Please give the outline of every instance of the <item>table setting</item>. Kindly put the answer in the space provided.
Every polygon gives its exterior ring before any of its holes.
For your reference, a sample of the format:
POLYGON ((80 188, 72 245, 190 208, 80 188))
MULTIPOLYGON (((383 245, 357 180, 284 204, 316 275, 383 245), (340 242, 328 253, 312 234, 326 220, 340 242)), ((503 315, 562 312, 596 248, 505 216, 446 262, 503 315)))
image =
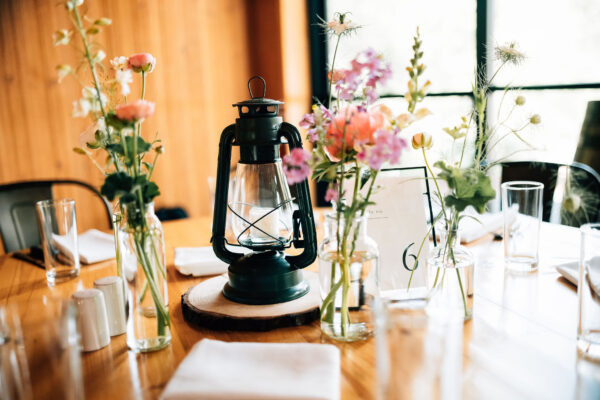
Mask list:
MULTIPOLYGON (((71 25, 53 34, 54 46, 75 45, 80 65, 58 64, 59 81, 72 78, 82 85, 82 96, 73 102, 73 116, 89 119, 90 124, 73 153, 88 158, 103 179, 99 192, 112 207, 112 230, 89 229, 79 234, 77 221, 87 211, 70 198, 52 198, 34 202, 41 244, 0 256, 0 399, 64 398, 253 399, 600 399, 600 222, 593 220, 564 226, 545 219, 544 183, 528 179, 504 181, 493 175, 506 159, 496 146, 507 138, 516 139, 521 149, 534 147, 530 133, 543 118, 532 110, 515 126, 488 124, 488 113, 512 113, 525 105, 525 95, 505 87, 506 103, 488 105, 489 92, 507 67, 518 68, 526 59, 515 41, 494 47, 494 57, 499 63, 489 79, 474 74, 471 108, 446 128, 443 140, 421 129, 420 123, 435 112, 428 102, 426 38, 416 28, 406 69, 396 72, 374 43, 345 64, 335 58, 361 29, 360 15, 338 12, 318 27, 336 46, 328 68, 328 102, 316 101, 300 121, 286 121, 283 101, 267 98, 267 79, 257 74, 247 80, 248 100, 231 99, 236 119, 223 128, 218 141, 211 214, 161 222, 155 210, 161 195, 154 169, 168 153, 159 133, 149 133, 144 122, 160 113, 147 86, 160 64, 155 56, 145 52, 109 59, 94 37, 112 26, 111 18, 90 16, 83 0, 67 0, 61 3, 71 25), (399 113, 386 105, 382 86, 395 74, 404 74, 406 107, 399 113), (316 207, 314 182, 321 184, 328 207, 316 207), (450 150, 442 147, 444 140, 452 141, 450 150)), ((561 211, 580 218, 586 207, 567 166, 561 211)))

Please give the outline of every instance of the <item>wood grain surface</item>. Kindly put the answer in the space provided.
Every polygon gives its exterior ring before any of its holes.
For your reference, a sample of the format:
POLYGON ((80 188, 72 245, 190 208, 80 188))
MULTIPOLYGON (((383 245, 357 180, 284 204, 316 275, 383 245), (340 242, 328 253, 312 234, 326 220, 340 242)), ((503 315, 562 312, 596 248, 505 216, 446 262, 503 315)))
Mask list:
MULTIPOLYGON (((246 84, 251 75, 262 74, 268 82, 267 96, 285 101, 283 112, 286 120, 295 124, 310 107, 310 75, 308 67, 308 31, 305 0, 176 0, 86 0, 82 8, 91 18, 109 17, 114 23, 97 36, 109 58, 145 51, 157 57, 157 68, 148 77, 146 98, 156 103, 156 114, 144 122, 143 135, 151 139, 158 132, 167 150, 158 162, 154 176, 163 194, 156 201, 158 207, 182 206, 193 216, 209 215, 211 208, 207 177, 215 176, 219 137, 224 128, 235 121, 238 112, 230 105, 249 97, 246 84), (283 45, 289 46, 284 55, 283 45)), ((0 137, 0 184, 35 179, 71 178, 83 180, 99 187, 103 178, 88 159, 73 152, 71 148, 81 145, 79 136, 90 124, 89 119, 72 118, 72 102, 81 96, 81 86, 69 76, 59 85, 54 67, 58 64, 78 65, 74 49, 67 46, 52 46, 52 32, 71 26, 60 0, 1 0, 0 5, 0 137)), ((105 227, 103 216, 92 198, 66 192, 66 196, 75 197, 79 208, 80 227, 105 227)), ((137 75, 131 93, 137 98, 140 90, 137 75)), ((82 72, 83 83, 88 84, 90 80, 82 72)))
MULTIPOLYGON (((463 356, 463 398, 592 398, 600 392, 598 367, 578 360, 575 349, 577 314, 577 292, 557 274, 551 263, 577 258, 578 229, 563 227, 556 228, 544 223, 542 231, 542 259, 539 272, 528 275, 513 275, 504 271, 502 264, 502 243, 491 241, 491 234, 471 246, 478 259, 475 273, 474 318, 464 325, 463 356)), ((214 331, 190 326, 183 319, 179 296, 204 279, 187 277, 178 273, 172 265, 174 246, 208 246, 210 235, 210 221, 207 217, 164 223, 168 260, 169 299, 172 316, 172 344, 165 349, 152 354, 135 354, 127 351, 124 334, 113 338, 109 347, 83 355, 86 398, 156 398, 192 346, 203 338, 231 341, 329 343, 320 333, 318 322, 303 326, 278 329, 267 332, 214 331)), ((31 265, 3 255, 0 259, 0 304, 19 299, 25 300, 51 294, 67 297, 79 287, 91 287, 95 279, 116 273, 114 262, 110 261, 83 267, 80 278, 49 288, 46 283, 44 271, 31 265)), ((341 391, 343 399, 373 399, 376 392, 374 348, 376 340, 370 339, 364 342, 345 344, 336 343, 342 354, 342 374, 341 391)), ((409 355, 396 354, 392 357, 405 357, 409 355)))

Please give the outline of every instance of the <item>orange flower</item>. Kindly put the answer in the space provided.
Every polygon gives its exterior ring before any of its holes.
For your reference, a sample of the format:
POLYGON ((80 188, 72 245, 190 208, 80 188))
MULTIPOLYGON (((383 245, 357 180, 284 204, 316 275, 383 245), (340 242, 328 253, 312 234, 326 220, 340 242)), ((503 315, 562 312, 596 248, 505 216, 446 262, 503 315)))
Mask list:
POLYGON ((345 135, 345 144, 346 152, 354 149, 355 145, 362 144, 374 144, 374 133, 385 126, 387 118, 381 110, 375 109, 368 111, 360 111, 356 106, 351 106, 338 111, 329 127, 326 136, 328 142, 326 149, 329 154, 333 159, 337 160, 341 159, 344 140, 345 135))

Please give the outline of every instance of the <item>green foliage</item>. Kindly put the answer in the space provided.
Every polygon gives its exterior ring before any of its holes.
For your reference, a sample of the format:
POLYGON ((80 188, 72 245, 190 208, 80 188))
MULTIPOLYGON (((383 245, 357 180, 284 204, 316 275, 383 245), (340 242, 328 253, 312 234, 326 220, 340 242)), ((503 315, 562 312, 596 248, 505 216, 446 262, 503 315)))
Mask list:
POLYGON ((101 194, 105 196, 110 201, 117 199, 123 204, 125 204, 136 200, 136 196, 138 189, 141 189, 143 203, 148 203, 152 201, 154 197, 158 196, 160 193, 158 186, 153 182, 148 180, 146 175, 144 174, 134 178, 123 172, 114 172, 106 177, 105 181, 101 188, 101 194))
POLYGON ((119 131, 125 128, 131 128, 133 129, 136 123, 132 122, 124 121, 119 119, 114 112, 108 112, 105 118, 106 125, 111 127, 118 131, 119 131))
POLYGON ((106 145, 106 149, 119 155, 123 157, 124 163, 128 166, 132 166, 136 161, 136 157, 145 153, 151 148, 151 144, 146 141, 140 136, 125 136, 124 139, 125 139, 124 146, 122 142, 117 143, 113 143, 106 145), (134 150, 134 143, 137 144, 134 150))
POLYGON ((104 183, 101 188, 101 194, 105 196, 109 201, 113 201, 115 198, 119 198, 123 203, 132 201, 136 198, 130 192, 133 185, 133 178, 124 172, 116 172, 107 176, 104 183))
POLYGON ((492 187, 491 182, 484 172, 475 168, 459 168, 448 165, 443 161, 438 161, 433 165, 443 171, 437 176, 446 181, 452 193, 444 197, 445 206, 453 208, 458 212, 464 211, 467 206, 472 206, 476 209, 478 213, 484 213, 487 202, 495 198, 496 192, 492 187))

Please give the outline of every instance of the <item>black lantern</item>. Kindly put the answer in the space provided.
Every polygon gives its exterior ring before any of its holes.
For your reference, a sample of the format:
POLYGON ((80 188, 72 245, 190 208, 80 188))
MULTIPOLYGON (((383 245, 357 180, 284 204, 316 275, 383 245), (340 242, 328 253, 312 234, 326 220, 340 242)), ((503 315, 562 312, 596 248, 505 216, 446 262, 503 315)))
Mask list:
POLYGON ((302 270, 316 259, 316 236, 312 209, 307 181, 296 184, 297 199, 292 198, 282 167, 279 146, 287 141, 290 149, 302 147, 301 137, 297 129, 277 115, 282 102, 265 98, 266 84, 262 77, 256 76, 247 81, 251 99, 234 104, 239 109, 239 118, 222 132, 220 140, 214 210, 212 245, 215 253, 219 258, 230 265, 228 269, 229 281, 223 288, 224 296, 233 301, 246 304, 270 304, 286 302, 300 297, 309 292, 310 286, 303 278, 302 270), (232 196, 228 197, 232 145, 240 147, 240 160, 237 167, 232 196), (231 211, 231 227, 237 243, 228 243, 225 236, 227 209, 231 211), (253 97, 250 85, 253 79, 260 79, 263 84, 263 97, 253 97), (225 244, 245 247, 253 251, 246 255, 229 250, 225 244), (288 255, 283 251, 292 246, 304 249, 299 255, 288 255), (297 210, 293 204, 297 200, 297 210))

